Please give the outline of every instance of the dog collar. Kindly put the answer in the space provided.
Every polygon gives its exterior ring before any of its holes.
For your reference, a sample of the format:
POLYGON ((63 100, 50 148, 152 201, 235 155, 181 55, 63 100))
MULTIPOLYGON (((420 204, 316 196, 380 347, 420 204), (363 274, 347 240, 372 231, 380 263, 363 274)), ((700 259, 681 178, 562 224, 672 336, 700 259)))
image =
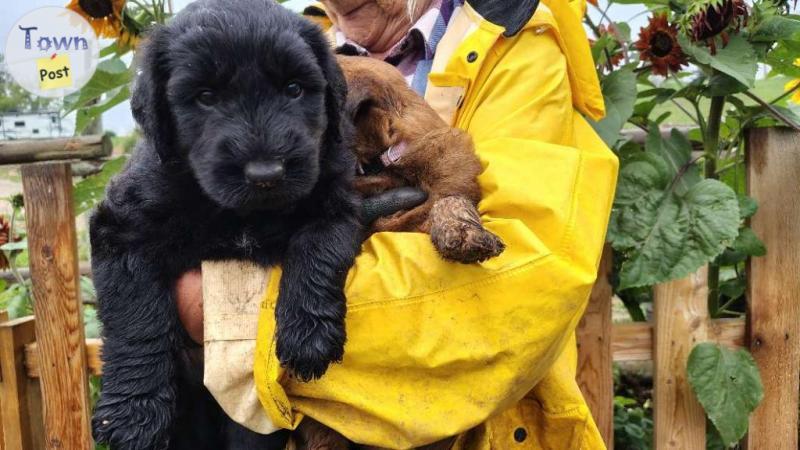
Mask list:
POLYGON ((385 152, 380 155, 380 159, 384 166, 388 167, 396 163, 405 153, 407 149, 407 145, 405 141, 401 141, 401 142, 389 147, 385 152))

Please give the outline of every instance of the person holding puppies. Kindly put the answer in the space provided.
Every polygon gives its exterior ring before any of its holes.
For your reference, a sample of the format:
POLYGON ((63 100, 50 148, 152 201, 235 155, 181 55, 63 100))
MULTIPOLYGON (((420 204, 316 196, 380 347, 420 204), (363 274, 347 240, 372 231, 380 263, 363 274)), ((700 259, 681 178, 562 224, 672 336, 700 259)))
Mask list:
MULTIPOLYGON (((470 134, 484 171, 477 177, 483 194, 479 207, 484 227, 501 238, 507 249, 500 255, 481 263, 464 265, 442 260, 427 237, 419 233, 375 233, 365 243, 346 281, 348 341, 343 362, 332 366, 321 379, 308 384, 283 377, 271 345, 276 330, 270 307, 262 308, 256 347, 255 383, 261 405, 274 428, 294 429, 307 416, 359 444, 389 448, 413 448, 439 443, 444 448, 600 449, 605 447, 577 386, 575 332, 596 277, 616 181, 618 161, 585 120, 602 118, 605 107, 581 20, 586 0, 324 0, 322 5, 308 8, 304 14, 324 27, 339 48, 392 63, 448 124, 470 134)), ((201 273, 184 274, 177 286, 178 307, 186 329, 197 341, 202 342, 202 304, 201 273)), ((270 277, 265 305, 274 305, 279 270, 270 277)), ((398 202, 394 211, 408 208, 408 203, 398 202)))

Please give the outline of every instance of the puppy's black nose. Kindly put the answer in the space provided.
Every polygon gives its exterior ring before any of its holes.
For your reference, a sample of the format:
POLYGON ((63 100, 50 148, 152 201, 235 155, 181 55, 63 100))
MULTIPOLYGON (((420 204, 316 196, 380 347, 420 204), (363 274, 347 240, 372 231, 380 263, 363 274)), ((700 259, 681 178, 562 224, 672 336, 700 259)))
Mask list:
POLYGON ((285 171, 283 163, 279 161, 260 161, 247 163, 244 169, 245 178, 246 178, 248 182, 265 187, 270 187, 279 181, 284 177, 285 171))

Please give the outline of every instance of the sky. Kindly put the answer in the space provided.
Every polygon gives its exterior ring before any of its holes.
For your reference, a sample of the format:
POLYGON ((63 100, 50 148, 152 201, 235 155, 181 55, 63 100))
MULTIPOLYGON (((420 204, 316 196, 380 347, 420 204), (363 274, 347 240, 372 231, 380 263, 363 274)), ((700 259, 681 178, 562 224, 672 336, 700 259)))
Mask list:
MULTIPOLYGON (((15 22, 28 12, 34 9, 45 6, 64 6, 69 0, 0 0, 0 36, 2 40, 0 47, 4 49, 6 38, 15 22)), ((103 124, 105 129, 121 135, 130 133, 135 128, 130 112, 130 106, 127 101, 107 111, 103 116, 103 124)), ((638 14, 644 10, 640 5, 622 5, 614 4, 608 9, 607 16, 614 20, 628 23, 634 35, 638 32, 638 29, 646 23, 646 16, 638 14)), ((300 10, 312 0, 291 0, 283 4, 295 10, 300 10)), ((186 6, 192 0, 173 0, 173 6, 176 11, 186 6)), ((590 13, 596 22, 600 19, 601 14, 593 9, 590 13)), ((607 2, 600 0, 600 6, 604 8, 607 2)), ((105 45, 101 41, 101 48, 105 45)))

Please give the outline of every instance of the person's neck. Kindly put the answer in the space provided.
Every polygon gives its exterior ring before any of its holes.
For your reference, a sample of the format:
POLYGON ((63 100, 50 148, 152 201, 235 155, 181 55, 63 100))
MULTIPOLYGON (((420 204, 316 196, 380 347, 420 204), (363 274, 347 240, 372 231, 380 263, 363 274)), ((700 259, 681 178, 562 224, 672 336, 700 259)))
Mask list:
POLYGON ((374 58, 384 59, 391 51, 408 33, 411 27, 431 6, 432 0, 417 0, 415 9, 411 17, 405 16, 396 20, 390 21, 388 26, 381 30, 381 34, 373 40, 372 44, 366 48, 374 58))

